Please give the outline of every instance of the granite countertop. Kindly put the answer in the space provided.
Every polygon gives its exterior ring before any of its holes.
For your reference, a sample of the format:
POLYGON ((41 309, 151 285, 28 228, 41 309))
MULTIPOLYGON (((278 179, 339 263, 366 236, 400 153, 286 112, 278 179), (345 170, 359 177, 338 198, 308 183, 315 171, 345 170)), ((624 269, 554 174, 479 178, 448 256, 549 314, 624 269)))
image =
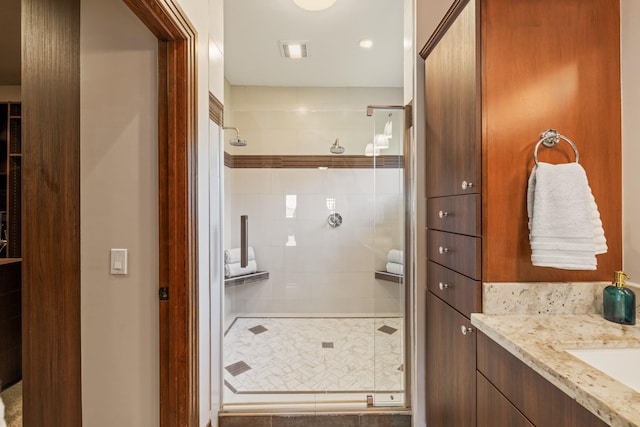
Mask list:
POLYGON ((640 394, 564 351, 565 349, 586 348, 613 348, 640 347, 640 325, 630 326, 619 325, 605 320, 598 314, 526 315, 501 315, 471 314, 471 323, 480 331, 495 341, 546 379, 611 426, 620 427, 640 427, 640 394))

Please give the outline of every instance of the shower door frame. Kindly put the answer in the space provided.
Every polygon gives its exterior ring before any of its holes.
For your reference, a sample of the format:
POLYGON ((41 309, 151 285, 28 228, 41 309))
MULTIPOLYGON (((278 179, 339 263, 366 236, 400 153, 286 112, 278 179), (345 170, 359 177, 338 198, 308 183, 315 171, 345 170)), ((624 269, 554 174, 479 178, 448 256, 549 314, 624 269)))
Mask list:
MULTIPOLYGON (((404 275, 402 284, 404 296, 403 307, 403 343, 404 385, 403 389, 404 403, 401 409, 411 409, 413 382, 411 378, 414 364, 413 355, 413 349, 414 338, 412 333, 415 322, 415 315, 414 311, 416 296, 414 283, 414 247, 416 240, 414 210, 415 206, 414 157, 414 147, 412 134, 413 122, 413 100, 405 105, 367 105, 366 110, 367 116, 372 116, 374 110, 402 110, 403 114, 402 166, 403 170, 401 175, 403 190, 403 206, 404 210, 403 225, 403 249, 405 256, 405 262, 404 275)), ((225 390, 224 377, 221 373, 220 382, 220 388, 225 390)), ((227 198, 224 192, 224 177, 221 185, 223 189, 221 192, 223 201, 227 198)), ((221 170, 225 169, 224 158, 221 154, 221 170)), ((221 282, 224 283, 224 269, 221 269, 221 282)), ((221 321, 223 336, 225 332, 225 322, 221 321)), ((370 409, 380 409, 386 406, 374 406, 370 409)), ((224 304, 224 284, 221 300, 224 304)), ((221 209, 224 213, 224 201, 221 209)), ((225 404, 222 398, 220 404, 225 404)), ((224 146, 224 140, 220 143, 224 146)), ((221 339, 220 345, 224 345, 221 339)), ((224 316, 224 305, 222 311, 224 316)), ((225 365, 222 363, 220 368, 225 365)))

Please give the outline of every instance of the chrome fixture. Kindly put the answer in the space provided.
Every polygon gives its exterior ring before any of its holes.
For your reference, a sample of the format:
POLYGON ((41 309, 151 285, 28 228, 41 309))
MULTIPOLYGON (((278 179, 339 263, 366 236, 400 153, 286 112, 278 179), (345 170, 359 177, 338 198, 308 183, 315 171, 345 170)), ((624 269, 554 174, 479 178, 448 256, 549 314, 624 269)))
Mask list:
POLYGON ((334 154, 342 154, 345 152, 345 148, 340 145, 339 144, 339 138, 336 138, 335 142, 334 142, 330 148, 330 152, 334 154))
POLYGON ((233 146, 243 147, 247 145, 247 144, 245 140, 239 138, 239 132, 238 128, 232 127, 224 127, 221 129, 226 130, 234 130, 236 133, 236 138, 229 141, 229 144, 233 146))
POLYGON ((540 139, 535 146, 534 151, 534 161, 537 166, 539 164, 537 155, 540 144, 542 144, 549 148, 553 148, 558 144, 560 140, 566 141, 572 148, 574 152, 575 158, 575 163, 579 163, 579 155, 577 147, 570 139, 565 136, 560 134, 554 129, 548 129, 540 134, 540 139))
POLYGON ((338 213, 331 213, 328 217, 327 221, 328 225, 332 227, 332 228, 336 228, 340 226, 341 225, 343 221, 341 215, 338 213))

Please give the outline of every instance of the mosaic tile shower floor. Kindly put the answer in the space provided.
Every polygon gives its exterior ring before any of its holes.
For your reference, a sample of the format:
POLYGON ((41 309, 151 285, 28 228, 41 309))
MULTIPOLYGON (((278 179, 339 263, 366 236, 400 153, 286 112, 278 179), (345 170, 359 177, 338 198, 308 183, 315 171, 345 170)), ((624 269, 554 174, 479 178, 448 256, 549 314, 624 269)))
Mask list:
POLYGON ((226 388, 235 393, 316 393, 320 392, 341 393, 371 391, 402 392, 404 379, 403 364, 403 319, 399 317, 369 318, 296 318, 274 317, 241 317, 236 319, 224 336, 224 377, 226 388))

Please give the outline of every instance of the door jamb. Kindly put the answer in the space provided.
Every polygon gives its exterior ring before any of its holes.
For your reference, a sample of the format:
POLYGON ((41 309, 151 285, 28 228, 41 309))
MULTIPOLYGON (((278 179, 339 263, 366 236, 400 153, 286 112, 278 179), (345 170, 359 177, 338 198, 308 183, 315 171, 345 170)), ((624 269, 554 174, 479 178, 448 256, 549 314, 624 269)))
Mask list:
POLYGON ((159 232, 160 288, 168 288, 169 300, 159 302, 160 364, 160 426, 165 427, 198 425, 199 408, 198 343, 197 216, 197 136, 196 122, 197 108, 196 31, 175 0, 123 0, 158 39, 159 207, 159 232))

